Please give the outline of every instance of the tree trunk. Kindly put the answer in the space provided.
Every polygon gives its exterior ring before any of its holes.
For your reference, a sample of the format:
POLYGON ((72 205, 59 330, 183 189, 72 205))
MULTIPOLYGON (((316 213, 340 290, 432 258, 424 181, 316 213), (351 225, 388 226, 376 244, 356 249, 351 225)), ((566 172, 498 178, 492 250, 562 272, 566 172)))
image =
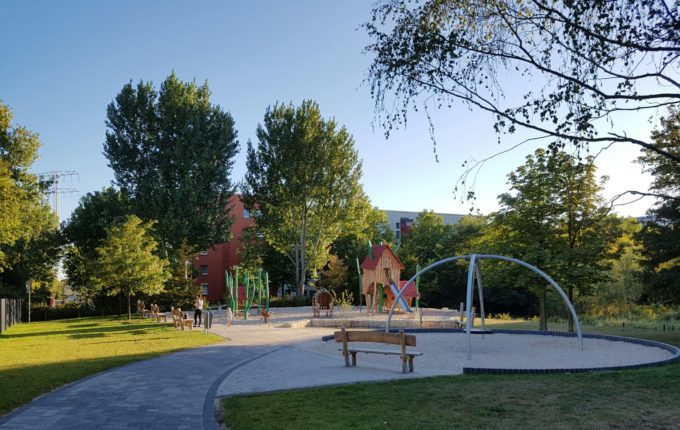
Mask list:
POLYGON ((306 207, 303 213, 301 235, 299 254, 300 256, 300 272, 298 288, 299 295, 302 296, 304 295, 306 276, 306 240, 307 236, 306 213, 306 207))
POLYGON ((547 318, 547 296, 545 288, 543 288, 541 293, 539 296, 539 331, 548 331, 547 318))
POLYGON ((127 302, 128 308, 128 320, 131 320, 131 292, 128 292, 128 304, 127 302))

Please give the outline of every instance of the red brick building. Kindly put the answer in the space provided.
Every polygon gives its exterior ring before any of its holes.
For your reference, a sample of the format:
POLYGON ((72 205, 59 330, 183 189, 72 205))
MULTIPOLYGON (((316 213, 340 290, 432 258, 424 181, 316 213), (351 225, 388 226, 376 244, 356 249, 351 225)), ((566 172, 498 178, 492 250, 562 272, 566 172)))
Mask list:
POLYGON ((230 213, 234 220, 231 228, 232 238, 229 242, 216 245, 212 248, 201 252, 194 261, 194 266, 197 272, 196 284, 202 287, 203 293, 207 296, 207 300, 212 303, 222 301, 226 290, 224 272, 239 264, 240 260, 238 250, 242 242, 242 234, 244 229, 255 224, 249 213, 244 207, 239 194, 234 194, 229 201, 230 213))

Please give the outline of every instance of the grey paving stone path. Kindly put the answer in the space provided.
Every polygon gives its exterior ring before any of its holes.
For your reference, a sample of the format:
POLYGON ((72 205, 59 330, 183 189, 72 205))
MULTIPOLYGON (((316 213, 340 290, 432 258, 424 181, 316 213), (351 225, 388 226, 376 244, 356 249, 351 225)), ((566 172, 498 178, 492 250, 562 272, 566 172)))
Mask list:
POLYGON ((0 429, 94 429, 98 430, 115 429, 217 429, 214 414, 215 396, 221 381, 237 368, 251 361, 285 347, 279 346, 231 346, 228 341, 218 344, 175 353, 123 366, 83 379, 40 397, 23 407, 0 419, 0 429))

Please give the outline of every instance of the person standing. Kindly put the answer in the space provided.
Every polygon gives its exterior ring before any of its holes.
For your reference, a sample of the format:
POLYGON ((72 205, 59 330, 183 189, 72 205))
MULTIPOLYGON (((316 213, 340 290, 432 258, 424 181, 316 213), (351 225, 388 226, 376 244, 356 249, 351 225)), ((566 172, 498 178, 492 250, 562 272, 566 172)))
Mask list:
POLYGON ((200 294, 196 296, 195 304, 194 321, 194 327, 200 327, 202 322, 202 311, 204 303, 204 299, 203 298, 200 294))
POLYGON ((227 326, 230 327, 231 327, 233 319, 233 312, 231 308, 232 307, 227 307, 226 312, 226 316, 227 326))

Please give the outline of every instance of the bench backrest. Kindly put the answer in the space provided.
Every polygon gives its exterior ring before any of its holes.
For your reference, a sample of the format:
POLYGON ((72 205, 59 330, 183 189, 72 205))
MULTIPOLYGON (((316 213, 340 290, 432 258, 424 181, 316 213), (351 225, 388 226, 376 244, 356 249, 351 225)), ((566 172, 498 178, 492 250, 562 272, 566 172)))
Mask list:
MULTIPOLYGON (((347 337, 347 342, 368 342, 401 345, 402 341, 401 340, 403 333, 386 333, 382 331, 350 331, 344 330, 344 333, 347 337)), ((406 346, 416 346, 416 335, 404 335, 404 342, 406 346)), ((336 331, 334 334, 336 342, 344 342, 343 331, 336 331)))

